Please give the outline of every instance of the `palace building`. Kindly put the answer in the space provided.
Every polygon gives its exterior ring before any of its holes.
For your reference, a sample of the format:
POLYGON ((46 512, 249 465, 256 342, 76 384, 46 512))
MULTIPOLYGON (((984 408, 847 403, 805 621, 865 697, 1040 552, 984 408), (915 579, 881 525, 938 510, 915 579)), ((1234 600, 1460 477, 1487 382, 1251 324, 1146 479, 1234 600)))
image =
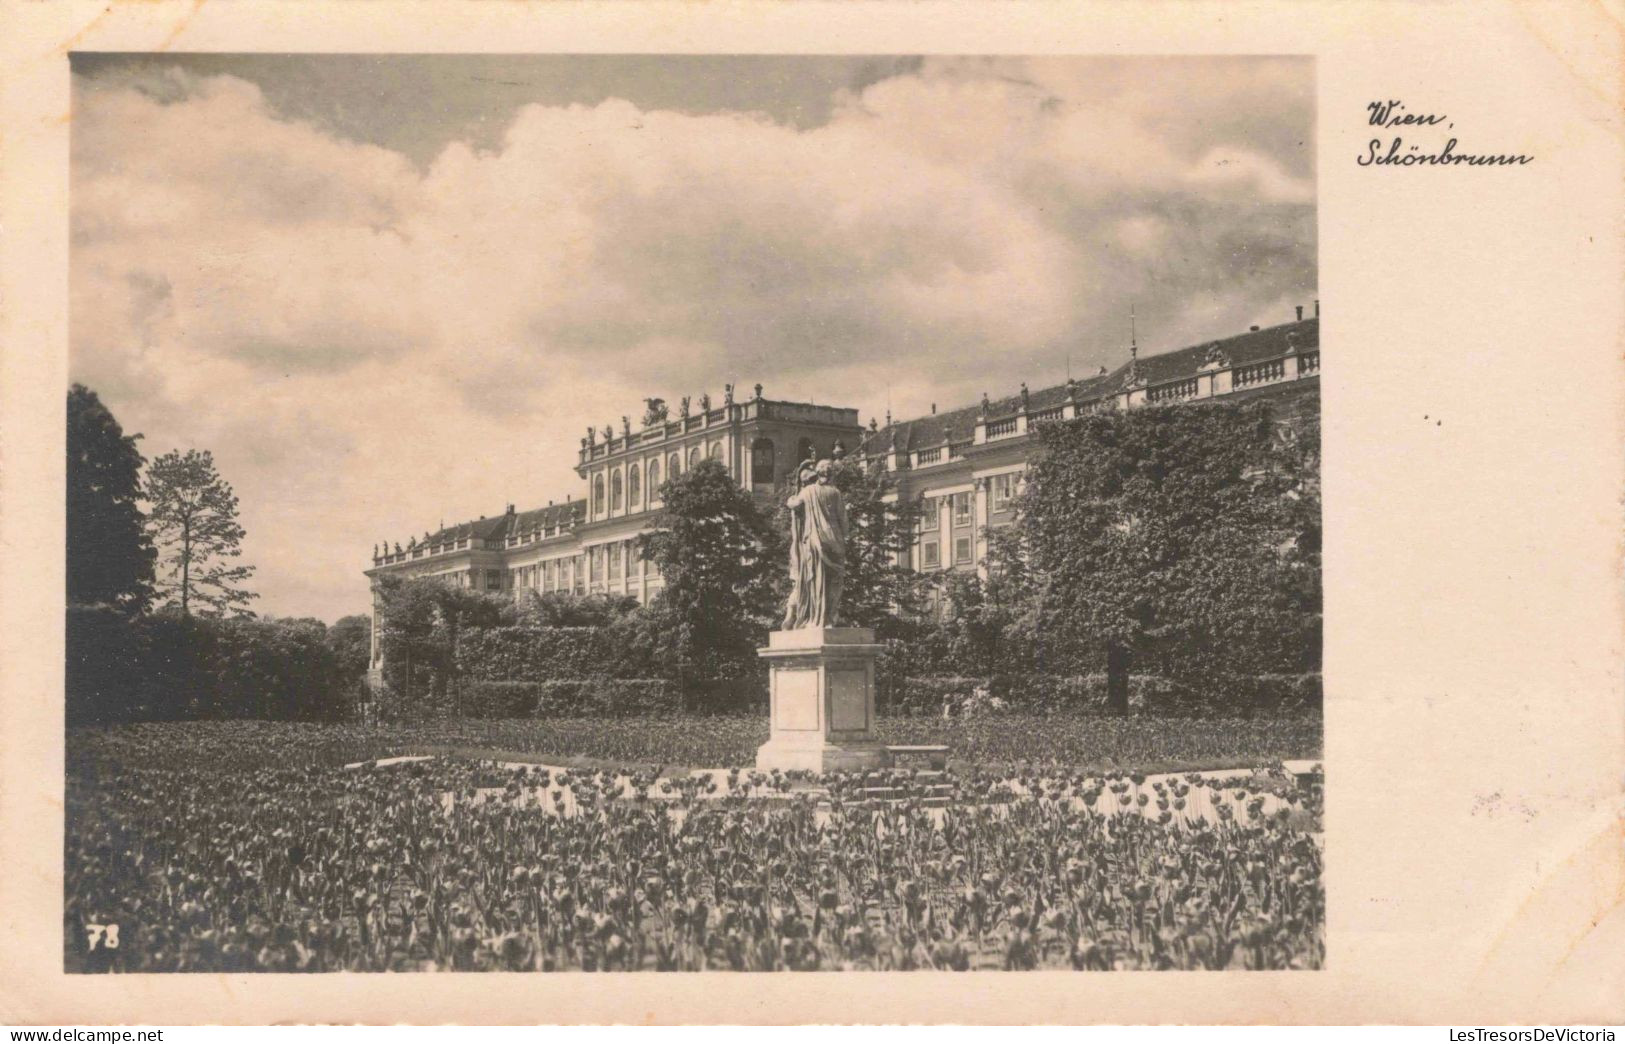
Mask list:
MULTIPOLYGON (((584 484, 580 495, 525 512, 514 509, 375 547, 369 580, 386 576, 433 577, 481 591, 625 595, 647 603, 662 586, 653 565, 637 558, 634 543, 661 510, 660 485, 705 459, 720 460, 738 483, 765 497, 803 460, 854 452, 893 474, 899 498, 923 497, 926 508, 910 564, 920 571, 977 570, 986 556, 988 532, 1013 520, 1012 504, 1039 425, 1102 410, 1215 399, 1280 398, 1293 410, 1318 410, 1320 361, 1318 301, 1313 316, 1270 327, 1142 358, 1132 346, 1129 361, 1117 369, 1032 392, 1023 384, 1018 393, 939 413, 862 427, 856 409, 764 398, 760 383, 749 398, 736 399, 732 384, 718 406, 703 395, 694 410, 684 398, 678 418, 671 418, 662 400, 650 399, 639 427, 623 416, 621 430, 590 431, 581 441, 575 469, 584 484)), ((375 598, 373 667, 380 666, 375 598)))

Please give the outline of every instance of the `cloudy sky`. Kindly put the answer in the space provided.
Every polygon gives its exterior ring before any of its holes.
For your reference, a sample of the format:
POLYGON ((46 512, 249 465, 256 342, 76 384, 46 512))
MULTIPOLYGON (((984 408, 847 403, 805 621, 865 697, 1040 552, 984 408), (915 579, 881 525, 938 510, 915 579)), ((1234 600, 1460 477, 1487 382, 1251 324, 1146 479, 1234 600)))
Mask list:
POLYGON ((583 430, 641 413, 641 400, 764 384, 768 397, 806 399, 904 417, 1065 378, 1124 362, 1131 303, 1143 351, 1164 350, 1284 320, 1316 296, 1312 62, 1295 58, 981 59, 601 56, 471 57, 76 55, 73 66, 71 368, 156 455, 173 448, 208 448, 240 497, 262 613, 333 618, 366 608, 365 568, 374 542, 582 492, 570 465, 583 430))

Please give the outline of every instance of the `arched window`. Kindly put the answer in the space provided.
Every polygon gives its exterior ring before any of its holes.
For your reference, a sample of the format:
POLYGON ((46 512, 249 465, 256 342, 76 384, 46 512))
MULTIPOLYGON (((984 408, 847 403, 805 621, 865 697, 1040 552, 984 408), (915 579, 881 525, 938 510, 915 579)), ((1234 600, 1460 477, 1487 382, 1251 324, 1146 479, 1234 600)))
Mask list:
POLYGON ((641 473, 638 465, 634 463, 629 466, 627 471, 628 499, 628 505, 635 508, 639 505, 642 492, 641 485, 641 473))
POLYGON ((673 453, 669 455, 668 466, 668 481, 676 480, 681 475, 681 459, 678 453, 673 453))
POLYGON ((771 485, 775 480, 776 471, 775 446, 771 439, 765 437, 756 439, 752 446, 752 484, 771 485))
POLYGON ((795 463, 797 467, 802 463, 817 456, 810 438, 803 437, 798 441, 797 448, 797 457, 795 463))
POLYGON ((657 458, 649 462, 647 472, 650 500, 658 498, 661 481, 660 474, 660 462, 657 458))
POLYGON ((603 474, 595 476, 593 487, 593 511, 596 516, 604 513, 604 498, 605 488, 603 474))
POLYGON ((700 447, 697 445, 689 449, 687 457, 687 466, 690 471, 700 462, 700 447))
POLYGON ((612 511, 621 511, 623 504, 623 482, 621 474, 619 469, 612 474, 610 486, 610 502, 612 511))

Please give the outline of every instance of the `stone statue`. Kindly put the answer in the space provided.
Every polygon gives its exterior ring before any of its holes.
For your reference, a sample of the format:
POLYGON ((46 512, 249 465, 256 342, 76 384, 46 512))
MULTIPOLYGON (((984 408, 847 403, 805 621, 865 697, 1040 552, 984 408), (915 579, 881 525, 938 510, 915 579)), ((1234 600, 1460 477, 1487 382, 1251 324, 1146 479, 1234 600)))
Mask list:
POLYGON ((683 396, 680 401, 680 411, 681 417, 685 420, 689 418, 691 410, 690 401, 690 396, 683 396))
POLYGON ((792 587, 782 624, 782 630, 838 627, 838 610, 844 583, 846 556, 847 519, 842 495, 832 481, 832 461, 824 460, 815 464, 811 461, 804 462, 799 469, 800 491, 786 501, 791 513, 790 568, 792 587))
POLYGON ((708 392, 702 392, 698 401, 699 408, 702 413, 708 413, 711 408, 711 399, 708 392))

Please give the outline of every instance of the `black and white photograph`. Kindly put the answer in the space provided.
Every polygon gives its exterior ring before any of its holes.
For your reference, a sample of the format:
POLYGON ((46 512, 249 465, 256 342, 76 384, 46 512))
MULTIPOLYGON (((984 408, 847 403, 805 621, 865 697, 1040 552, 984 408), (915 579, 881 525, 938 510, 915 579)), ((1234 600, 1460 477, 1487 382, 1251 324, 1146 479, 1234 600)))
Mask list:
POLYGON ((150 53, 73 54, 67 421, 63 970, 76 973, 1320 970, 1326 957, 1321 696, 1320 308, 1315 161, 1316 62, 1308 56, 301 55, 150 53))

